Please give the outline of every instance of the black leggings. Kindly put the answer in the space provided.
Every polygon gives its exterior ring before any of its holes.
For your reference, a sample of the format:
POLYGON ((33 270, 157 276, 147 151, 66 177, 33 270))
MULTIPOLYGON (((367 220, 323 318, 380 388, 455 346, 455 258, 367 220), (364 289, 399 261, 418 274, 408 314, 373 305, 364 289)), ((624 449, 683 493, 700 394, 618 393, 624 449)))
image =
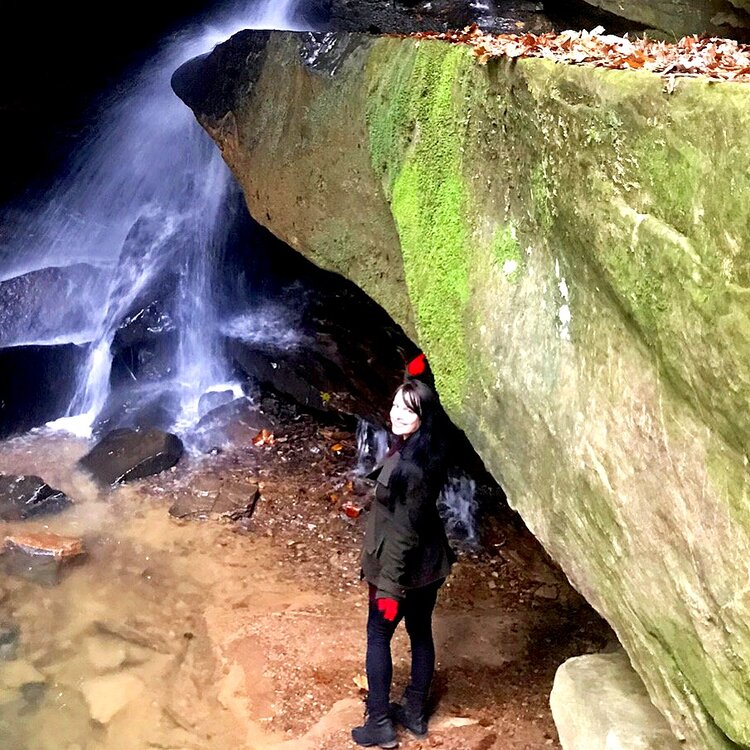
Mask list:
POLYGON ((368 709, 371 714, 379 714, 388 710, 392 673, 391 639, 400 621, 404 619, 411 646, 411 690, 426 699, 434 672, 435 651, 432 633, 432 615, 436 602, 438 590, 444 579, 434 583, 407 591, 404 600, 400 602, 396 618, 391 622, 386 620, 376 604, 374 586, 369 585, 369 610, 367 626, 367 642, 366 669, 368 681, 368 709))

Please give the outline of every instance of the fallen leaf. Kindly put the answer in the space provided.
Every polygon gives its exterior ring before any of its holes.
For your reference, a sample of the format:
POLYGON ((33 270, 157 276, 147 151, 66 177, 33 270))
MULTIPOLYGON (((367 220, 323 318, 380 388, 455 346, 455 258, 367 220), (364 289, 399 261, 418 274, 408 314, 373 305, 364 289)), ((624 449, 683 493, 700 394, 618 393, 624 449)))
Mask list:
POLYGON ((252 440, 253 445, 257 446, 261 446, 265 445, 270 446, 274 445, 275 441, 274 435, 270 431, 266 429, 262 429, 252 440))
POLYGON ((356 518, 360 516, 362 512, 362 508, 351 503, 346 502, 342 507, 343 510, 346 515, 351 518, 356 518))
POLYGON ((354 683, 360 691, 366 692, 369 690, 367 678, 365 674, 357 674, 353 679, 354 683))
POLYGON ((664 76, 696 77, 701 76, 714 80, 730 80, 738 82, 750 82, 750 46, 730 39, 686 37, 674 43, 638 38, 621 37, 605 33, 601 26, 589 31, 566 30, 558 34, 552 32, 536 35, 531 33, 491 35, 484 32, 474 24, 459 31, 439 32, 419 32, 410 36, 420 39, 439 39, 451 43, 469 45, 482 65, 494 58, 538 57, 576 65, 589 65, 619 69, 645 70, 664 76))

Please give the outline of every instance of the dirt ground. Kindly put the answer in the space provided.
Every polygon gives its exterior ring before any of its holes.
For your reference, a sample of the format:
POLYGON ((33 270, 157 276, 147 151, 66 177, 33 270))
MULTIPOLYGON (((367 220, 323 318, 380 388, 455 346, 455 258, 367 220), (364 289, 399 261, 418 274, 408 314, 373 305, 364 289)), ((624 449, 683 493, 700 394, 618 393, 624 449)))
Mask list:
MULTIPOLYGON (((215 530, 225 559, 235 553, 238 576, 216 580, 212 601, 203 614, 223 669, 219 700, 243 726, 248 747, 331 750, 352 746, 349 729, 360 722, 363 714, 366 589, 359 579, 359 553, 366 514, 370 484, 355 475, 355 434, 303 418, 276 433, 271 444, 253 446, 251 432, 235 431, 235 446, 213 457, 210 470, 197 474, 185 467, 143 485, 142 492, 179 501, 184 510, 192 501, 198 510, 172 522, 177 526, 200 523, 215 530), (223 516, 200 510, 201 498, 250 492, 255 482, 261 490, 252 514, 223 516), (248 573, 243 560, 250 545, 256 552, 261 544, 263 563, 248 573), (243 585, 242 576, 251 576, 252 584, 243 585)), ((571 587, 511 509, 501 506, 483 518, 480 549, 458 549, 459 559, 440 595, 434 620, 438 662, 429 737, 420 741, 401 732, 401 746, 408 749, 440 747, 446 750, 526 750, 560 747, 547 700, 557 667, 569 657, 601 650, 614 640, 612 631, 571 587)), ((408 642, 401 626, 394 641, 394 698, 399 695, 408 677, 408 642)))

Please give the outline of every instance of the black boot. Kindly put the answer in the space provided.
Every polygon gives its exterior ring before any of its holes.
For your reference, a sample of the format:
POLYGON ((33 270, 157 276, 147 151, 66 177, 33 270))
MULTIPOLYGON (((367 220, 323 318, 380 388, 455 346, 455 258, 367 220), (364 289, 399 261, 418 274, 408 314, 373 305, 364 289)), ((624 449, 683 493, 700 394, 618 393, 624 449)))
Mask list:
POLYGON ((377 746, 387 749, 396 748, 398 745, 396 734, 391 717, 387 712, 378 712, 374 713, 367 711, 364 725, 353 728, 351 732, 354 742, 363 747, 372 747, 377 746))
POLYGON ((427 734, 426 708, 427 696, 407 687, 401 703, 390 703, 390 710, 393 721, 401 725, 418 738, 424 738, 427 734))

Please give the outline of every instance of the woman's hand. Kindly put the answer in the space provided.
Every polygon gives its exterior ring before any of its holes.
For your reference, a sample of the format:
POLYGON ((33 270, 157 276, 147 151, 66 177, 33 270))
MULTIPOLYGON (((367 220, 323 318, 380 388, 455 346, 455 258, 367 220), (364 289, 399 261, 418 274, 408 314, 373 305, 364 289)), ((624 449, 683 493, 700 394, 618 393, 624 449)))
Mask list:
POLYGON ((395 620, 398 612, 398 601, 391 598, 378 598, 376 601, 376 605, 378 609, 383 615, 385 620, 392 622, 395 620))

